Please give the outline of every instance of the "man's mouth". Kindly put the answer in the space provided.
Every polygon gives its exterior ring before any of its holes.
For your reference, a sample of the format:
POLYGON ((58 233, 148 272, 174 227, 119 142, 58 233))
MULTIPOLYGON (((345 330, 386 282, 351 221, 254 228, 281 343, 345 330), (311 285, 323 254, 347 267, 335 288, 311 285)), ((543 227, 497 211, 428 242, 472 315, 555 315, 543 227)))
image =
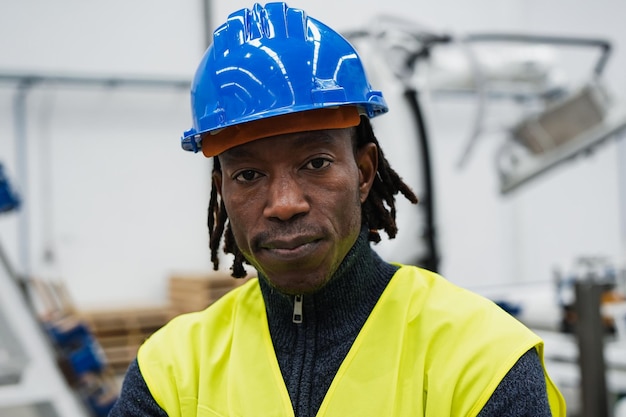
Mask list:
POLYGON ((314 237, 302 236, 296 236, 298 237, 288 238, 273 239, 262 243, 261 246, 264 250, 265 249, 292 250, 304 245, 317 241, 318 239, 314 237))
POLYGON ((263 242, 259 245, 260 249, 275 256, 283 258, 295 258, 305 256, 315 250, 321 241, 320 237, 308 236, 297 236, 299 237, 274 239, 263 242))

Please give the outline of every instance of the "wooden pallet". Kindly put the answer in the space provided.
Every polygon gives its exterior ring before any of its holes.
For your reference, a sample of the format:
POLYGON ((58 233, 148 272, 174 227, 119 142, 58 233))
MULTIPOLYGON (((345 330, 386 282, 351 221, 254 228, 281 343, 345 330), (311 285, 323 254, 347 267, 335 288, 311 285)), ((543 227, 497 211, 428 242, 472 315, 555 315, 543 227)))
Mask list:
POLYGON ((152 307, 104 310, 78 311, 78 315, 89 327, 101 346, 107 361, 108 366, 117 374, 124 373, 130 363, 134 360, 139 346, 153 333, 177 315, 189 312, 202 310, 233 289, 242 284, 245 280, 233 278, 226 274, 212 273, 205 274, 180 274, 172 275, 169 280, 169 301, 167 305, 152 307))
POLYGON ((209 273, 205 274, 172 275, 169 280, 169 298, 172 309, 178 314, 202 310, 209 306, 231 290, 244 283, 246 279, 236 279, 224 273, 209 273))
POLYGON ((108 364, 115 373, 123 373, 135 357, 139 346, 153 333, 173 318, 175 314, 169 306, 156 307, 84 311, 80 312, 80 316, 91 329, 102 348, 108 364))

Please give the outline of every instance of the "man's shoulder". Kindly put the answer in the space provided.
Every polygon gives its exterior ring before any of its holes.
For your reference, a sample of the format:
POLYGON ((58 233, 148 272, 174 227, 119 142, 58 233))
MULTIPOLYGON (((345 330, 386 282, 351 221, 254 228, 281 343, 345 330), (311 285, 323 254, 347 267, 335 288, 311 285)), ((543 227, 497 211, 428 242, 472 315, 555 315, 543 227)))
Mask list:
POLYGON ((187 349, 190 341, 205 337, 207 333, 213 332, 220 327, 227 327, 228 321, 232 319, 237 310, 243 303, 242 299, 247 299, 260 296, 256 278, 229 291, 203 310, 181 314, 173 318, 166 324, 150 336, 140 348, 145 350, 154 346, 167 346, 174 349, 178 344, 187 349))
POLYGON ((403 293, 408 297, 413 318, 418 321, 423 323, 422 329, 429 329, 440 336, 448 335, 451 339, 460 341, 464 335, 470 340, 480 334, 484 343, 493 343, 497 340, 509 337, 518 340, 525 340, 524 345, 530 347, 541 340, 523 324, 492 301, 485 297, 455 284, 438 274, 415 266, 401 266, 392 280, 398 292, 403 293))
POLYGON ((394 276, 394 280, 403 282, 399 284, 405 287, 411 287, 421 295, 424 302, 431 303, 448 303, 454 305, 459 302, 466 302, 480 308, 484 308, 493 303, 485 297, 452 282, 438 273, 417 266, 407 265, 399 265, 400 267, 394 276))

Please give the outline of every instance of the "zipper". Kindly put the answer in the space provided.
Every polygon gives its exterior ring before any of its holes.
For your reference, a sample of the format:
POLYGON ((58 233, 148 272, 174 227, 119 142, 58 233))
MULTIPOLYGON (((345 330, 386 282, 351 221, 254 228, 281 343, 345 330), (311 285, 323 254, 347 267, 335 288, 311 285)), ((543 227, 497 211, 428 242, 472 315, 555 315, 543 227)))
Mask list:
POLYGON ((303 319, 302 308, 302 304, 303 296, 301 295, 296 295, 294 298, 294 306, 293 317, 292 321, 297 324, 302 323, 303 319))

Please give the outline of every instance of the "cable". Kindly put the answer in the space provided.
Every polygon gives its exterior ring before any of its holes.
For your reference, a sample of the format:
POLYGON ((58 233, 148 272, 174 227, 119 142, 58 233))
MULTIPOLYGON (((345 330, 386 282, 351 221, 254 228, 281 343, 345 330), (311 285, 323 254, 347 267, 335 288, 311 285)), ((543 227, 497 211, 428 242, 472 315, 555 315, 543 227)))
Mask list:
POLYGON ((436 236, 435 205, 434 206, 435 196, 432 169, 430 148, 425 121, 416 89, 408 88, 404 91, 404 95, 413 114, 418 132, 418 138, 421 149, 421 164, 423 175, 424 192, 420 199, 420 203, 424 204, 426 223, 424 229, 424 238, 427 244, 428 252, 417 264, 429 270, 436 272, 438 271, 440 259, 436 236))

